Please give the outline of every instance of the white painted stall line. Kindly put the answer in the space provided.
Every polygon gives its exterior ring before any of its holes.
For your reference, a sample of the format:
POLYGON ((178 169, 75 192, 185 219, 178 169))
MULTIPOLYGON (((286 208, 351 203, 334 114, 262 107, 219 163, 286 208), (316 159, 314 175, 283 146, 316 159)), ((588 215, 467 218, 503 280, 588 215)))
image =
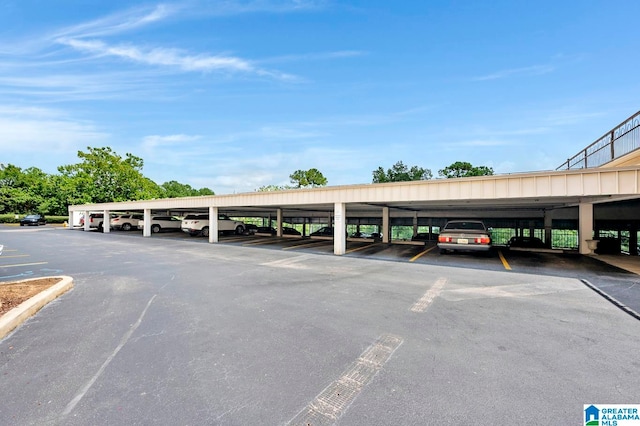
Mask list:
POLYGON ((429 290, 424 294, 422 298, 415 303, 410 309, 412 312, 421 313, 425 312, 435 299, 441 292, 443 288, 447 282, 447 278, 439 278, 429 290))
POLYGON ((83 387, 67 405, 59 419, 61 421, 73 411, 76 406, 103 373, 118 353, 130 339, 132 335, 140 325, 146 313, 157 295, 154 295, 149 301, 143 310, 135 324, 126 332, 119 344, 107 358, 95 374, 83 387))

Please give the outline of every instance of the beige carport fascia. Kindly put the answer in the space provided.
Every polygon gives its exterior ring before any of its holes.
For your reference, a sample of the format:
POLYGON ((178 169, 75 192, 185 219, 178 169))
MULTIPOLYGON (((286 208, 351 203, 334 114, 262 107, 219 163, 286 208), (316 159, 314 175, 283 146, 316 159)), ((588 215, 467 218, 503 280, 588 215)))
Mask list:
MULTIPOLYGON (((257 192, 221 195, 120 202, 69 206, 69 216, 74 211, 90 211, 209 208, 254 207, 267 207, 277 209, 290 206, 330 205, 335 206, 344 204, 347 210, 350 203, 374 204, 383 206, 405 202, 410 203, 418 201, 431 202, 465 203, 484 202, 495 200, 504 203, 526 200, 537 201, 554 198, 566 199, 574 204, 611 201, 621 198, 640 198, 640 166, 633 167, 586 169, 498 175, 466 178, 340 186, 268 192, 257 192)), ((335 254, 340 254, 340 248, 334 248, 335 254)), ((579 225, 582 231, 588 231, 583 226, 579 225)), ((383 233, 389 235, 386 227, 383 233)))

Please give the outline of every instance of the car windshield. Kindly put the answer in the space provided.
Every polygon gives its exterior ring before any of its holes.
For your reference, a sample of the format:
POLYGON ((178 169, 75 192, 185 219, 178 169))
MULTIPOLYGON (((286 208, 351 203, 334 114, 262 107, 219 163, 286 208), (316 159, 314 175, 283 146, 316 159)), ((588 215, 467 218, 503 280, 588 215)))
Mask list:
POLYGON ((40 217, 37 215, 28 215, 24 218, 29 219, 36 219, 40 217))

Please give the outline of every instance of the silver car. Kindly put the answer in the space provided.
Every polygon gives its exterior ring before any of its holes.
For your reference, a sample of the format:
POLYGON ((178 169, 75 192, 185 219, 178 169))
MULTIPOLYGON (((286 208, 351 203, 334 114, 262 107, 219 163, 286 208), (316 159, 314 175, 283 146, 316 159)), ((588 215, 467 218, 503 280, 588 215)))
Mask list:
POLYGON ((491 248, 491 238, 489 230, 481 220, 453 220, 448 222, 440 231, 438 238, 438 247, 443 254, 449 251, 483 251, 488 252, 491 248))

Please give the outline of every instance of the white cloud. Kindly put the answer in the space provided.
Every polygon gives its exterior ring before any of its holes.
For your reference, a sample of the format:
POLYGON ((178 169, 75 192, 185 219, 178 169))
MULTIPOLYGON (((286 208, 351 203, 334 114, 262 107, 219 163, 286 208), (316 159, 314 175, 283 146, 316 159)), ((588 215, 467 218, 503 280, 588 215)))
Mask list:
POLYGON ((69 38, 58 38, 57 42, 75 49, 96 55, 99 57, 112 56, 147 65, 175 67, 184 71, 223 71, 237 73, 244 73, 290 81, 297 80, 296 76, 275 71, 258 68, 252 62, 238 57, 217 55, 190 55, 179 49, 170 48, 150 48, 146 49, 130 45, 111 45, 99 40, 84 40, 69 38))
POLYGON ((183 145, 187 143, 201 139, 201 136, 197 135, 173 134, 175 135, 165 135, 167 136, 153 135, 147 136, 143 138, 143 148, 148 149, 154 149, 160 147, 174 147, 179 145, 183 145))
POLYGON ((540 75, 549 73, 554 71, 555 67, 548 65, 536 65, 533 66, 518 68, 503 70, 490 74, 473 78, 472 80, 477 81, 483 81, 501 79, 509 77, 516 75, 524 75, 528 76, 533 75, 540 75))
POLYGON ((151 92, 155 88, 153 80, 155 76, 150 73, 130 73, 122 72, 87 74, 59 74, 49 73, 45 75, 27 75, 23 72, 21 76, 0 76, 0 93, 22 97, 36 97, 58 102, 72 100, 99 99, 112 99, 127 96, 138 95, 151 92))
POLYGON ((218 15, 234 15, 250 13, 290 13, 301 12, 325 8, 328 4, 328 0, 229 0, 217 2, 196 2, 199 14, 218 15))
POLYGON ((15 107, 3 104, 0 108, 0 149, 6 153, 23 153, 35 156, 39 151, 46 152, 72 150, 79 146, 84 147, 101 143, 107 139, 108 135, 95 128, 94 124, 69 118, 63 112, 51 109, 15 107))
POLYGON ((326 60, 348 58, 357 57, 366 55, 366 52, 354 50, 340 50, 342 51, 323 52, 315 53, 284 55, 260 60, 255 62, 264 63, 306 61, 326 60))
POLYGON ((89 22, 65 28, 55 33, 51 37, 52 39, 67 38, 81 38, 103 36, 118 34, 142 27, 165 19, 177 12, 179 8, 175 5, 160 4, 154 7, 149 12, 149 8, 139 8, 120 13, 115 14, 89 22))

